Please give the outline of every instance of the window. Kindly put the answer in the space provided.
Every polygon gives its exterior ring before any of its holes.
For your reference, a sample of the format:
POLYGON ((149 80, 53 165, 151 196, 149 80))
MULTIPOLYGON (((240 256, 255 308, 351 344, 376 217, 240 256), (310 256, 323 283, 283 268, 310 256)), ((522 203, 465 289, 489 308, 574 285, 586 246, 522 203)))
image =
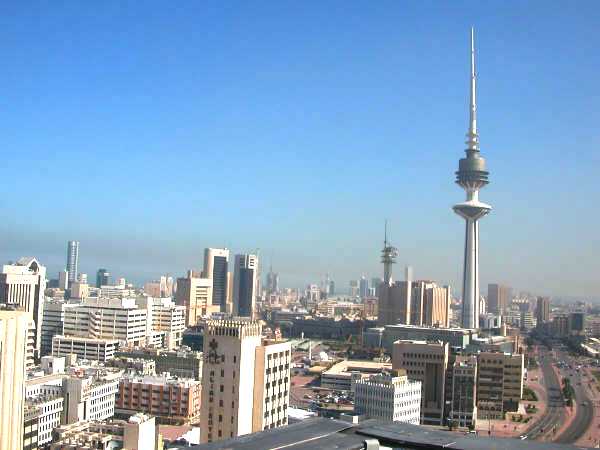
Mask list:
POLYGON ((220 387, 220 391, 221 393, 224 392, 224 385, 221 384, 220 387))

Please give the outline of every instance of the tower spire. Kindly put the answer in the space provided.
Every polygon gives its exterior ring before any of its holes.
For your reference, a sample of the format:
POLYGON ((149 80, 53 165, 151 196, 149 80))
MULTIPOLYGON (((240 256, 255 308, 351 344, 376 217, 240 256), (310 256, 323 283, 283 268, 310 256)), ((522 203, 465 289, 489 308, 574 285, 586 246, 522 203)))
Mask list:
POLYGON ((468 147, 467 150, 474 151, 479 151, 479 142, 477 130, 477 120, 476 91, 476 82, 475 59, 474 29, 472 26, 471 31, 471 64, 470 87, 470 114, 469 129, 467 135, 467 139, 466 143, 468 147))
POLYGON ((387 219, 385 219, 384 232, 384 248, 387 247, 387 219))

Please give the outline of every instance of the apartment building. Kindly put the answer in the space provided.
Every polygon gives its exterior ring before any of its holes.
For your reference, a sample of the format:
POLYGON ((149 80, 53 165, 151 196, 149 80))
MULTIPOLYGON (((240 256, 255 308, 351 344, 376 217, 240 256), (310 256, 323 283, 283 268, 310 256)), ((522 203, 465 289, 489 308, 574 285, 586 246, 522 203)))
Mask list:
POLYGON ((449 343, 420 341, 401 341, 394 342, 392 356, 392 366, 394 370, 404 369, 409 379, 422 381, 421 424, 444 425, 445 380, 449 353, 449 343))
POLYGON ((200 382, 192 379, 180 379, 164 374, 159 376, 126 376, 120 380, 116 402, 116 406, 118 414, 131 414, 137 411, 156 416, 159 422, 165 424, 172 424, 197 423, 200 418, 201 399, 202 387, 200 382))
POLYGON ((408 379, 406 371, 400 370, 371 375, 373 376, 355 381, 355 412, 371 419, 377 419, 389 421, 397 421, 419 425, 421 417, 421 381, 408 379))

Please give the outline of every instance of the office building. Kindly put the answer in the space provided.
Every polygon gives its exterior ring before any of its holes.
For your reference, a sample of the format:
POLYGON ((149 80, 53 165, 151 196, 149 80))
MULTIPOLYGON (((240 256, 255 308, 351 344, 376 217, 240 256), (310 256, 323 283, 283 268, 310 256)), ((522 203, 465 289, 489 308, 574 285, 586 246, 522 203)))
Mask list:
POLYGON ((23 448, 25 396, 25 373, 28 329, 30 321, 30 315, 22 311, 0 311, 0 412, 0 450, 11 450, 23 448))
POLYGON ((196 380, 201 380, 202 375, 203 357, 202 352, 193 351, 184 347, 173 351, 146 348, 138 349, 129 349, 121 350, 116 353, 116 357, 121 358, 126 358, 138 360, 146 360, 154 362, 154 371, 158 374, 169 373, 173 376, 183 378, 188 378, 196 380))
POLYGON ((256 309, 257 285, 259 265, 258 256, 251 254, 239 254, 235 256, 235 262, 233 284, 233 316, 254 318, 256 314, 256 309))
POLYGON ((156 298, 143 296, 136 299, 136 305, 141 309, 145 309, 147 313, 148 326, 147 327, 147 336, 157 332, 164 335, 162 346, 170 350, 178 347, 182 344, 183 334, 185 330, 185 307, 175 304, 173 300, 169 297, 156 298))
POLYGON ((384 255, 381 260, 384 261, 384 281, 380 286, 380 290, 378 312, 378 325, 383 326, 390 324, 411 324, 412 286, 412 270, 409 266, 405 268, 405 280, 394 282, 391 279, 391 266, 395 260, 395 256, 389 256, 386 252, 394 251, 393 247, 388 246, 384 248, 384 255), (388 275, 390 278, 389 282, 385 282, 388 275))
POLYGON ((447 343, 453 348, 465 349, 470 343, 473 338, 477 337, 477 333, 473 330, 469 330, 461 328, 447 328, 429 327, 399 324, 397 325, 388 325, 384 327, 368 328, 364 333, 364 344, 369 347, 373 347, 382 346, 388 353, 392 351, 394 342, 398 340, 412 340, 439 341, 447 343))
POLYGON ((477 355, 477 414, 479 419, 503 419, 505 413, 517 411, 523 392, 524 360, 523 355, 495 352, 482 352, 477 355))
POLYGON ((421 381, 422 385, 421 420, 421 424, 444 425, 445 379, 449 353, 448 343, 419 341, 399 341, 394 343, 392 355, 392 365, 394 370, 405 369, 409 379, 421 381))
POLYGON ((96 280, 96 287, 98 288, 102 288, 102 286, 106 286, 110 285, 110 273, 104 268, 102 268, 97 271, 96 280))
POLYGON ((329 288, 328 291, 328 295, 331 296, 335 295, 335 284, 334 280, 330 280, 328 284, 329 288))
POLYGON ((279 293, 279 276, 278 274, 273 272, 272 268, 272 266, 267 274, 266 281, 266 287, 268 294, 275 294, 279 293))
POLYGON ((211 279, 213 284, 212 301, 212 305, 219 306, 222 312, 227 312, 227 306, 230 301, 229 294, 229 274, 228 270, 229 258, 229 250, 225 248, 221 249, 215 248, 206 248, 204 255, 204 264, 203 277, 211 279))
POLYGON ((0 273, 0 303, 8 307, 25 311, 31 314, 34 323, 32 341, 34 348, 34 357, 39 358, 41 350, 41 329, 43 316, 44 300, 44 292, 46 288, 46 268, 39 263, 35 258, 29 257, 23 257, 13 264, 7 264, 2 266, 2 273, 0 273))
POLYGON ((420 381, 407 379, 406 371, 395 371, 373 375, 368 378, 355 381, 355 413, 365 416, 370 419, 376 419, 409 423, 417 425, 420 423, 421 385, 420 381))
POLYGON ((61 426, 55 429, 56 441, 50 445, 49 450, 86 450, 90 449, 103 450, 115 450, 119 449, 136 450, 155 450, 157 446, 156 425, 155 418, 137 412, 127 420, 120 420, 81 422, 61 426))
POLYGON ((71 286, 70 297, 72 299, 84 299, 89 297, 89 287, 87 283, 83 283, 79 281, 74 281, 71 286))
POLYGON ((65 311, 66 309, 76 307, 78 303, 69 302, 62 300, 50 299, 46 299, 44 306, 41 333, 41 356, 50 355, 52 352, 52 338, 56 335, 60 335, 64 334, 64 325, 65 311))
POLYGON ((86 273, 79 273, 77 279, 77 281, 83 284, 88 284, 88 278, 86 273))
POLYGON ((58 272, 58 288, 63 290, 67 290, 69 287, 69 274, 67 270, 63 270, 58 272))
POLYGON ((569 334, 574 335, 580 335, 584 334, 585 328, 585 313, 582 311, 569 312, 569 334))
POLYGON ((78 359, 93 360, 101 362, 105 362, 114 358, 116 352, 119 347, 119 341, 115 339, 105 339, 97 337, 92 337, 54 335, 52 338, 52 345, 51 354, 55 357, 65 357, 69 355, 76 355, 78 359))
POLYGON ((467 134, 467 142, 466 157, 459 160, 459 168, 456 174, 456 183, 466 191, 466 201, 453 206, 454 212, 463 218, 466 224, 466 231, 464 253, 462 305, 462 327, 467 328, 477 328, 479 315, 478 309, 480 292, 479 287, 479 220, 491 211, 491 206, 479 201, 479 190, 488 184, 488 173, 484 159, 480 154, 476 115, 476 86, 475 63, 474 34, 472 29, 471 36, 471 72, 470 95, 470 115, 469 128, 467 134))
POLYGON ((120 285, 103 285, 99 290, 97 297, 108 298, 115 298, 117 299, 122 298, 135 297, 136 293, 135 289, 126 286, 120 285))
POLYGON ((68 282, 71 283, 77 280, 78 269, 79 253, 79 241, 68 241, 67 254, 67 260, 66 269, 68 273, 68 282))
POLYGON ((512 299, 512 289, 508 286, 493 283, 488 285, 487 308, 488 312, 495 314, 503 314, 510 308, 512 299))
POLYGON ((89 297, 76 306, 65 310, 64 329, 65 336, 91 337, 89 338, 117 340, 121 345, 132 346, 139 346, 146 345, 146 339, 148 335, 147 310, 139 308, 136 304, 136 299, 132 298, 121 299, 117 298, 93 298, 89 297))
POLYGON ((172 424, 195 423, 199 422, 201 404, 200 400, 202 389, 200 381, 179 378, 166 374, 158 376, 144 376, 128 375, 121 378, 115 406, 118 415, 128 415, 139 412, 156 416, 159 422, 163 424, 172 424))
POLYGON ((210 442, 238 436, 266 429, 287 425, 287 409, 289 404, 290 382, 291 347, 289 342, 263 340, 261 322, 241 319, 232 320, 207 320, 204 326, 204 361, 202 383, 201 442, 210 442))
POLYGON ((176 301, 178 305, 184 306, 186 313, 186 326, 189 327, 195 326, 204 318, 210 317, 214 313, 220 312, 220 305, 212 306, 212 279, 196 277, 194 271, 188 271, 187 278, 177 278, 177 284, 176 301))
POLYGON ((369 282, 367 278, 363 275, 359 281, 359 294, 361 298, 365 298, 369 296, 369 282))
POLYGON ((549 297, 543 297, 537 297, 536 314, 537 322, 537 326, 540 327, 544 324, 550 321, 550 301, 549 297))
POLYGON ((477 396, 477 357, 472 355, 468 356, 457 355, 453 364, 448 370, 450 374, 451 384, 447 387, 450 391, 450 408, 449 417, 453 426, 462 427, 475 427, 477 416, 477 406, 476 402, 477 396))
POLYGON ((350 297, 359 297, 360 293, 359 285, 359 281, 357 280, 350 280, 349 285, 349 293, 350 297))

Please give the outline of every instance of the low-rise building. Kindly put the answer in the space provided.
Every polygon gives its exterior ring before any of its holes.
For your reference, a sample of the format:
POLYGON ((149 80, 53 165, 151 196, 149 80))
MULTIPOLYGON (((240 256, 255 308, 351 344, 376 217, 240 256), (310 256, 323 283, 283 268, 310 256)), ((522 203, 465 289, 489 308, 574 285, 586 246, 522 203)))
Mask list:
POLYGON ((63 357, 72 354, 76 355, 78 359, 94 360, 102 362, 105 362, 113 358, 119 346, 119 341, 112 339, 92 338, 88 337, 72 336, 57 335, 52 338, 52 356, 59 357, 63 357))
POLYGON ((377 347, 383 347, 388 353, 392 352, 394 342, 398 340, 436 341, 447 342, 451 348, 465 349, 470 343, 472 338, 477 338, 477 331, 463 328, 449 328, 396 324, 383 327, 370 328, 365 331, 365 345, 372 348, 377 347))
POLYGON ((200 403, 202 387, 200 382, 192 379, 181 379, 163 375, 161 376, 125 376, 120 380, 116 402, 117 411, 119 415, 130 415, 136 412, 143 412, 155 416, 160 423, 169 424, 175 424, 194 423, 198 421, 200 416, 200 403))
POLYGON ((168 373, 173 376, 184 378, 191 378, 196 380, 200 380, 202 376, 203 356, 203 352, 193 351, 187 347, 183 347, 173 351, 169 351, 157 349, 121 349, 116 352, 116 357, 121 357, 150 360, 154 361, 156 374, 168 373))
POLYGON ((409 380, 404 370, 380 373, 355 381, 355 412, 369 418, 390 421, 396 421, 410 423, 417 425, 420 423, 421 389, 421 382, 417 380, 409 380))
POLYGON ((339 391, 352 391, 354 388, 353 383, 364 378, 368 378, 372 375, 381 373, 383 371, 392 369, 392 364, 383 362, 343 360, 335 364, 321 374, 321 387, 339 391))

